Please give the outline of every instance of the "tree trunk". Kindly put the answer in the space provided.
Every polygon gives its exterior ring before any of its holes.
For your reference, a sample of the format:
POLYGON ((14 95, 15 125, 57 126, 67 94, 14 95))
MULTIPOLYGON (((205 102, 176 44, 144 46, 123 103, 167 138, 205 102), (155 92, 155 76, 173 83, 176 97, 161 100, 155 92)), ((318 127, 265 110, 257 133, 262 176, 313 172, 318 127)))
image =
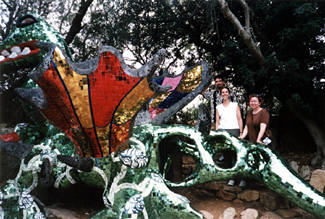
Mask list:
POLYGON ((289 108, 292 113, 305 125, 313 139, 317 149, 317 153, 315 159, 314 157, 311 163, 314 167, 315 166, 321 163, 322 168, 325 169, 325 139, 324 132, 320 126, 313 120, 305 116, 294 107, 292 103, 288 103, 289 108))
POLYGON ((322 161, 322 168, 325 169, 325 159, 324 161, 325 155, 325 139, 323 130, 316 124, 316 122, 305 117, 302 117, 301 120, 305 125, 309 131, 311 135, 312 136, 317 148, 317 153, 316 157, 312 160, 312 165, 316 165, 320 162, 322 161))

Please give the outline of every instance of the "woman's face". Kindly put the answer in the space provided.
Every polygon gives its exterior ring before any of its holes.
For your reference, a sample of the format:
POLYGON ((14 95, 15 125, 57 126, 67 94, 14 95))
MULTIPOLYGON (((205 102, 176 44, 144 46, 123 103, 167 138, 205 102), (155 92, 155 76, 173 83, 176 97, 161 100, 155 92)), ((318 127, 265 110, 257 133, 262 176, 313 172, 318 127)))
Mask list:
POLYGON ((229 93, 228 89, 224 88, 221 90, 221 95, 224 100, 227 100, 229 97, 229 93))
POLYGON ((256 109, 256 108, 260 107, 261 103, 260 103, 258 98, 256 97, 251 97, 249 103, 249 104, 252 109, 256 109))

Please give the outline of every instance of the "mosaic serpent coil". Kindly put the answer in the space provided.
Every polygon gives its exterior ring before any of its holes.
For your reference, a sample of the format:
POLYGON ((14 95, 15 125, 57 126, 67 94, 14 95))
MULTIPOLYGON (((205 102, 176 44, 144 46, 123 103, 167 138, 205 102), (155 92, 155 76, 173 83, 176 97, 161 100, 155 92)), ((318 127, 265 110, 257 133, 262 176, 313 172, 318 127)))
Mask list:
POLYGON ((1 51, 0 62, 1 71, 9 73, 27 67, 34 68, 28 75, 33 81, 26 82, 24 87, 15 89, 20 96, 36 106, 49 122, 33 119, 37 123, 26 125, 17 125, 16 132, 8 135, 2 135, 1 147, 7 151, 7 156, 15 156, 21 160, 20 167, 16 177, 7 181, 0 189, 0 218, 45 218, 42 208, 31 194, 36 187, 46 184, 59 188, 65 188, 79 181, 95 186, 103 188, 103 200, 106 208, 91 217, 98 218, 204 218, 201 214, 190 206, 190 202, 184 197, 171 191, 170 187, 184 187, 215 180, 226 180, 238 175, 253 178, 262 182, 270 189, 278 193, 309 212, 321 218, 325 217, 325 197, 315 190, 292 171, 281 158, 268 148, 239 139, 223 131, 210 131, 208 114, 200 114, 197 128, 179 125, 163 125, 168 119, 198 95, 208 85, 211 78, 207 64, 203 62, 186 69, 176 76, 166 75, 158 77, 154 75, 164 57, 164 50, 158 51, 149 62, 139 69, 131 69, 125 63, 118 50, 112 47, 102 47, 96 58, 78 64, 71 60, 68 49, 60 35, 43 20, 35 15, 29 14, 18 19, 16 29, 0 46, 1 51), (196 162, 196 168, 191 175, 177 182, 172 181, 167 177, 168 171, 172 165, 175 149, 194 158, 196 162), (224 150, 231 150, 235 155, 235 161, 232 167, 225 168, 214 160, 214 155, 224 150), (40 122, 44 128, 41 133, 40 122), (50 178, 56 179, 51 184, 50 178))

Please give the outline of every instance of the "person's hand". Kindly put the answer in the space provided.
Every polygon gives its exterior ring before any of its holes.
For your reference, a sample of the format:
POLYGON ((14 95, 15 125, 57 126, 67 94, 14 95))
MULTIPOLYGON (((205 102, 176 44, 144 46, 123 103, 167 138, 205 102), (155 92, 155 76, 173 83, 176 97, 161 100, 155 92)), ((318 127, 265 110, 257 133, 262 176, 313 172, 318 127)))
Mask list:
POLYGON ((262 144, 264 143, 260 140, 258 140, 255 142, 262 144))

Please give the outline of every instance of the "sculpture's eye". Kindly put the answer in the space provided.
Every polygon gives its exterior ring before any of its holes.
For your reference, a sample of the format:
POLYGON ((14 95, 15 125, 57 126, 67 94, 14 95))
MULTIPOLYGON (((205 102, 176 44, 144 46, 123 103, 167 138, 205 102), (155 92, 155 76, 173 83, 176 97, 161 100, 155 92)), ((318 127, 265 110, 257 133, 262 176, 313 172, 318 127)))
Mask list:
POLYGON ((160 172, 164 178, 172 182, 181 182, 186 181, 192 178, 197 171, 199 161, 198 160, 199 155, 197 150, 195 146, 195 142, 193 139, 180 135, 173 135, 165 138, 160 141, 159 146, 159 151, 158 156, 159 166, 160 172))
POLYGON ((231 148, 226 148, 228 149, 224 149, 218 150, 214 153, 213 158, 214 161, 217 166, 222 168, 225 169, 229 169, 235 166, 235 165, 237 161, 237 154, 235 150, 231 148))
POLYGON ((237 161, 237 155, 236 150, 230 143, 229 145, 229 141, 226 136, 222 135, 219 135, 215 136, 207 137, 206 142, 207 140, 206 148, 213 156, 214 163, 219 167, 225 169, 229 169, 235 166, 235 165, 237 161))
POLYGON ((33 24, 39 21, 38 20, 37 18, 36 18, 32 15, 26 15, 24 16, 23 16, 19 18, 18 19, 16 25, 17 27, 22 28, 20 27, 25 27, 33 24))

